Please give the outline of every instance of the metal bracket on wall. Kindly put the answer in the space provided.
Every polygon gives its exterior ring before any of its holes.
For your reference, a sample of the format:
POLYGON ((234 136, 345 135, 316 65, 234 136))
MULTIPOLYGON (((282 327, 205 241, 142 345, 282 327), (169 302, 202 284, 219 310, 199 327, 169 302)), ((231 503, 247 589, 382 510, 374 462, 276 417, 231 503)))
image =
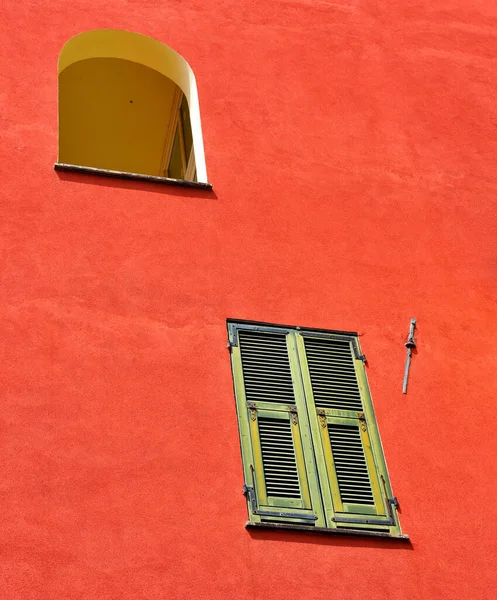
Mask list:
POLYGON ((410 324, 410 328, 408 337, 407 341, 405 345, 407 349, 407 353, 404 373, 403 384, 403 388, 402 393, 405 394, 407 393, 407 389, 408 381, 410 366, 411 362, 412 350, 416 348, 416 344, 414 338, 414 333, 416 326, 416 319, 412 317, 410 324))

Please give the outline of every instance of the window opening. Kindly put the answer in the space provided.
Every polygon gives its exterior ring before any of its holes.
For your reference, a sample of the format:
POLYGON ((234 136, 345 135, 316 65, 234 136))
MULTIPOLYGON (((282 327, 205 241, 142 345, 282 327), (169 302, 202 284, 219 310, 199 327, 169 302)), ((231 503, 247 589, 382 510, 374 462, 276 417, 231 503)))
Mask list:
POLYGON ((136 33, 117 30, 94 30, 77 35, 66 43, 61 52, 59 62, 59 162, 66 166, 77 166, 110 171, 207 183, 197 91, 194 74, 186 61, 172 49, 157 40, 136 33))

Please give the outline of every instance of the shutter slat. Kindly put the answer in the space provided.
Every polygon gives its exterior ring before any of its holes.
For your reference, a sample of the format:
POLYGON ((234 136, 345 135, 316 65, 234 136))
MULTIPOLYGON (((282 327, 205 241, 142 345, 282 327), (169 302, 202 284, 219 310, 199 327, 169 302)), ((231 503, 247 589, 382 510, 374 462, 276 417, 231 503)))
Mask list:
POLYGON ((270 402, 282 404, 295 404, 294 391, 286 342, 286 336, 282 334, 269 334, 248 330, 239 332, 239 341, 246 400, 250 402, 270 402))
POLYGON ((301 494, 290 420, 274 419, 259 416, 258 423, 263 465, 267 495, 272 496, 291 498, 300 498, 301 494))
POLYGON ((359 426, 328 423, 328 430, 341 499, 344 503, 374 505, 374 500, 359 429, 359 426))
POLYGON ((313 394, 316 407, 340 410, 359 411, 363 410, 361 397, 354 366, 354 360, 349 341, 344 341, 327 339, 309 338, 304 337, 304 344, 313 394))
POLYGON ((329 371, 318 374, 314 370, 313 377, 316 384, 326 384, 330 380, 335 380, 339 383, 343 381, 345 386, 350 381, 355 382, 356 378, 355 373, 346 374, 342 371, 339 373, 334 373, 333 371, 327 370, 329 371))
POLYGON ((254 378, 249 377, 245 377, 245 382, 250 385, 251 389, 258 389, 263 390, 268 389, 272 392, 275 390, 280 390, 285 391, 289 390, 293 392, 293 388, 285 383, 283 384, 276 380, 274 380, 271 376, 271 380, 261 381, 254 378))

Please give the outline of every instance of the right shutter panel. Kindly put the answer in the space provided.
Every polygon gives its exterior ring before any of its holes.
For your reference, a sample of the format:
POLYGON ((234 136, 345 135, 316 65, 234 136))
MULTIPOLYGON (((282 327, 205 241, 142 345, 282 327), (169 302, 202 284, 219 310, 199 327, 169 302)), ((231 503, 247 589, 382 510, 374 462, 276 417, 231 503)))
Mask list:
POLYGON ((318 469, 329 526, 358 527, 393 526, 392 509, 386 497, 387 483, 383 460, 365 377, 362 358, 359 354, 357 340, 349 336, 337 336, 302 332, 299 344, 305 388, 317 455, 318 469))
POLYGON ((301 383, 295 380, 299 374, 294 339, 286 332, 245 328, 232 326, 233 338, 237 342, 232 347, 232 360, 235 379, 235 388, 242 441, 247 496, 251 520, 289 522, 307 525, 325 525, 319 504, 310 433, 305 408, 302 404, 303 396, 301 383))

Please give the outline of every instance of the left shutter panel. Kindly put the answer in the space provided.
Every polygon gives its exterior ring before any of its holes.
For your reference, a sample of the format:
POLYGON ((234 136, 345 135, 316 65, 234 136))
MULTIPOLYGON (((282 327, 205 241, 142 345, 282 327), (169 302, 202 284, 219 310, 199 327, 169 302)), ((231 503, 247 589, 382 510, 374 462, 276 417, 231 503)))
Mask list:
POLYGON ((317 484, 307 414, 302 404, 303 396, 296 362, 297 358, 292 333, 281 329, 238 327, 230 323, 230 338, 235 341, 231 349, 245 476, 245 487, 251 521, 272 521, 314 525, 324 525, 317 484))

